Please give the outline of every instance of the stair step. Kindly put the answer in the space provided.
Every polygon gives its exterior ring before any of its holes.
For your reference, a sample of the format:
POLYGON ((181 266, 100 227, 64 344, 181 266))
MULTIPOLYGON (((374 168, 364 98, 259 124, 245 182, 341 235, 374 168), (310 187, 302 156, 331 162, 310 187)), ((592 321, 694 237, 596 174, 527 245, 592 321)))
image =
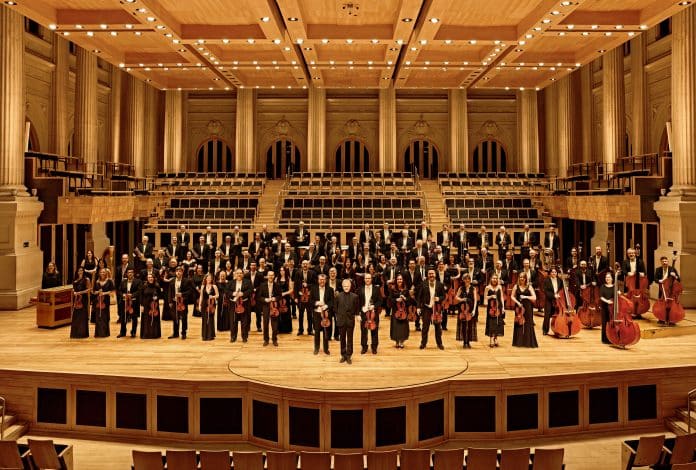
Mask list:
POLYGON ((678 418, 674 417, 666 418, 665 424, 667 429, 676 435, 683 435, 688 434, 688 427, 686 423, 678 418))
POLYGON ((2 426, 3 429, 6 430, 11 426, 17 422, 17 420, 15 416, 6 414, 2 426))
POLYGON ((692 407, 690 418, 687 412, 687 408, 679 408, 676 412, 676 418, 681 420, 687 424, 689 419, 690 419, 692 429, 696 427, 696 410, 692 407))
POLYGON ((27 433, 29 428, 27 423, 16 423, 11 426, 5 431, 3 436, 3 440, 10 441, 17 440, 27 433))

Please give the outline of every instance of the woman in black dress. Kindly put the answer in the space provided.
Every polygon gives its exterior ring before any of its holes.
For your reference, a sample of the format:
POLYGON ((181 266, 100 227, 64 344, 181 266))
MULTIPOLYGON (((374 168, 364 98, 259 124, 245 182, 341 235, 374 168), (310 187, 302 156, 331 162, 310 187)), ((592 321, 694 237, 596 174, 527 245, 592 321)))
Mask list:
POLYGON ((162 298, 162 291, 153 274, 148 274, 144 285, 141 292, 141 328, 140 337, 143 339, 155 339, 161 337, 161 328, 159 300, 162 298))
MULTIPOLYGON (((205 274, 203 270, 203 266, 199 264, 196 266, 196 270, 193 276, 193 280, 194 286, 196 290, 196 298, 200 298, 201 287, 205 274)), ((198 302, 196 301, 193 308, 193 317, 201 317, 201 313, 198 307, 198 302)))
POLYGON ((505 315, 504 306, 504 294, 503 289, 499 282, 498 275, 492 274, 489 285, 485 287, 484 295, 484 299, 486 303, 486 324, 485 333, 490 339, 489 347, 496 347, 499 345, 497 339, 500 336, 504 336, 505 315))
POLYGON ((219 295, 218 287, 214 284, 212 274, 208 273, 204 279, 199 300, 199 308, 202 313, 202 327, 201 332, 202 340, 206 341, 215 339, 215 318, 216 306, 219 295))
POLYGON ((409 322, 407 317, 409 293, 404 281, 403 277, 400 273, 395 279, 394 287, 388 294, 394 307, 391 317, 390 328, 390 338, 396 343, 395 348, 404 349, 404 343, 409 337, 409 322))
POLYGON ((162 307, 161 320, 168 321, 173 320, 176 315, 175 310, 171 308, 168 296, 169 294, 169 286, 171 282, 173 282, 176 277, 176 269, 178 265, 176 258, 172 257, 169 260, 168 264, 162 271, 159 282, 161 289, 161 297, 164 301, 162 307))
POLYGON ((47 289, 61 286, 61 280, 55 264, 52 260, 48 264, 42 278, 42 284, 41 289, 47 289))
POLYGON ((278 271, 278 276, 276 280, 280 287, 282 293, 282 297, 285 302, 285 307, 280 309, 278 328, 278 333, 292 333, 292 319, 290 306, 291 304, 291 297, 293 290, 293 285, 292 281, 287 274, 287 269, 283 266, 281 266, 278 271))
POLYGON ((89 304, 88 300, 91 287, 91 282, 84 274, 84 268, 78 267, 73 284, 73 311, 71 323, 70 338, 85 338, 89 337, 89 317, 88 312, 89 304))
POLYGON ((92 314, 96 320, 94 337, 106 337, 110 336, 109 320, 110 318, 110 294, 114 289, 113 281, 107 277, 107 271, 103 269, 99 271, 98 279, 92 284, 92 314))
POLYGON ((351 261, 348 257, 343 263, 343 268, 340 274, 341 280, 347 279, 351 281, 351 292, 355 292, 356 288, 356 274, 351 261))
POLYGON ((601 332, 601 342, 605 344, 611 344, 606 335, 606 326, 609 322, 613 312, 613 308, 615 292, 614 279, 611 272, 607 272, 605 276, 604 283, 600 288, 601 312, 602 319, 601 332))
POLYGON ((230 331, 230 312, 232 304, 231 300, 231 296, 229 292, 229 284, 226 271, 221 271, 218 275, 217 287, 221 300, 218 304, 217 309, 217 331, 230 331))
POLYGON ((186 252, 185 257, 181 264, 184 266, 184 275, 187 277, 192 277, 196 269, 197 264, 196 260, 193 256, 193 254, 190 250, 186 252))
POLYGON ((456 294, 455 301, 457 320, 457 339, 462 340, 464 348, 471 348, 470 342, 477 340, 476 327, 476 318, 478 314, 478 292, 475 286, 472 285, 470 274, 466 273, 461 278, 462 284, 459 288, 456 294))
POLYGON ((530 286, 525 272, 520 272, 518 279, 518 283, 513 287, 512 298, 517 308, 523 308, 522 324, 518 323, 522 320, 515 320, 513 330, 513 338, 512 345, 519 347, 537 348, 538 345, 534 329, 533 312, 533 306, 536 301, 536 295, 534 289, 530 286))
POLYGON ((85 272, 85 277, 89 278, 91 283, 93 281, 96 275, 97 269, 97 261, 92 250, 87 250, 85 258, 81 263, 81 267, 83 267, 85 272))

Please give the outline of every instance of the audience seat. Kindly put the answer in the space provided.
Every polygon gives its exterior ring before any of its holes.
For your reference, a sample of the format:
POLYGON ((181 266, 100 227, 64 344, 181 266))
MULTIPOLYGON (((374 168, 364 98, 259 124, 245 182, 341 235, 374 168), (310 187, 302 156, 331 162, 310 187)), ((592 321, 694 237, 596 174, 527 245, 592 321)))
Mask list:
POLYGON ((659 435, 657 436, 644 436, 637 440, 624 441, 622 445, 621 460, 623 469, 629 470, 635 467, 653 466, 660 463, 662 456, 662 451, 665 440, 665 435, 659 435))
POLYGON ((132 450, 133 466, 134 470, 164 470, 164 461, 161 452, 151 451, 144 451, 132 450))

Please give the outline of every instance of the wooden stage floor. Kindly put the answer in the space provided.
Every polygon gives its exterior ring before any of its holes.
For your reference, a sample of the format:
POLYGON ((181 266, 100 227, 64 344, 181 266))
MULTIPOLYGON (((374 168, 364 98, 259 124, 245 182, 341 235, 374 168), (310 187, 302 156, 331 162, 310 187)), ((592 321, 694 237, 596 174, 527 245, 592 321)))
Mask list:
MULTIPOLYGON (((339 342, 330 341, 331 355, 313 355, 313 338, 305 334, 299 337, 294 333, 279 336, 279 347, 262 347, 262 334, 252 330, 248 343, 229 343, 229 332, 219 332, 215 341, 203 342, 200 338, 200 318, 189 318, 189 339, 166 339, 171 332, 171 322, 162 322, 163 339, 145 340, 129 337, 117 339, 118 325, 111 323, 111 338, 69 339, 69 326, 52 330, 36 328, 34 307, 15 312, 0 312, 0 369, 92 374, 201 381, 255 381, 287 387, 345 391, 403 387, 447 379, 464 380, 499 379, 690 365, 696 365, 696 334, 690 333, 696 329, 696 310, 691 310, 681 324, 625 350, 600 344, 600 329, 583 330, 577 337, 567 340, 541 335, 541 317, 535 317, 539 349, 512 348, 512 325, 509 317, 505 336, 500 338, 500 348, 489 348, 482 321, 478 325, 478 341, 465 351, 455 339, 454 319, 450 318, 450 329, 444 333, 444 352, 436 348, 432 329, 427 349, 419 350, 420 333, 413 330, 404 350, 395 349, 389 338, 388 319, 381 321, 379 354, 360 354, 359 331, 354 335, 353 365, 339 364, 339 342)), ((657 329, 656 322, 641 322, 641 329, 657 329)), ((115 307, 110 318, 116 318, 115 307)))

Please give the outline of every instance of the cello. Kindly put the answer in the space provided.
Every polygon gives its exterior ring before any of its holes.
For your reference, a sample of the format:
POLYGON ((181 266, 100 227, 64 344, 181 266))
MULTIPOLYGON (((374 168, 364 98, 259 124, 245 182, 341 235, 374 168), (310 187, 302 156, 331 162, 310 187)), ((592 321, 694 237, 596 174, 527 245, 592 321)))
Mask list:
MULTIPOLYGON (((628 272, 625 277, 625 285, 628 297, 632 303, 633 307, 632 314, 634 318, 639 318, 650 309, 650 303, 647 291, 649 282, 646 275, 640 276, 638 272, 629 274, 628 272)), ((640 245, 636 243, 635 247, 636 255, 636 259, 638 259, 640 255, 640 245)))
MULTIPOLYGON (((684 319, 685 315, 684 307, 679 303, 679 298, 683 290, 682 285, 679 280, 670 273, 664 281, 659 285, 662 292, 661 298, 656 301, 653 307, 653 315, 660 321, 669 326, 673 325, 684 319)), ((672 262, 672 268, 674 268, 676 261, 676 252, 675 250, 672 262)))
POLYGON ((513 299, 512 292, 514 290, 514 286, 516 286, 518 282, 519 274, 517 270, 513 270, 510 276, 509 281, 505 289, 506 290, 505 309, 514 309, 516 305, 513 299))
POLYGON ((575 310, 576 300, 573 294, 569 292, 568 282, 566 282, 568 275, 562 277, 564 283, 563 290, 563 294, 556 299, 556 305, 557 311, 551 320, 551 328, 556 336, 563 338, 569 338, 579 333, 582 328, 582 324, 578 318, 575 310))
POLYGON ((636 344, 640 339, 640 326, 632 320, 632 314, 634 307, 631 300, 623 294, 619 295, 620 289, 618 281, 618 276, 620 272, 620 265, 616 263, 616 269, 614 281, 615 285, 614 302, 611 306, 612 310, 611 312, 612 317, 606 325, 606 335, 608 340, 614 345, 623 348, 636 344))

